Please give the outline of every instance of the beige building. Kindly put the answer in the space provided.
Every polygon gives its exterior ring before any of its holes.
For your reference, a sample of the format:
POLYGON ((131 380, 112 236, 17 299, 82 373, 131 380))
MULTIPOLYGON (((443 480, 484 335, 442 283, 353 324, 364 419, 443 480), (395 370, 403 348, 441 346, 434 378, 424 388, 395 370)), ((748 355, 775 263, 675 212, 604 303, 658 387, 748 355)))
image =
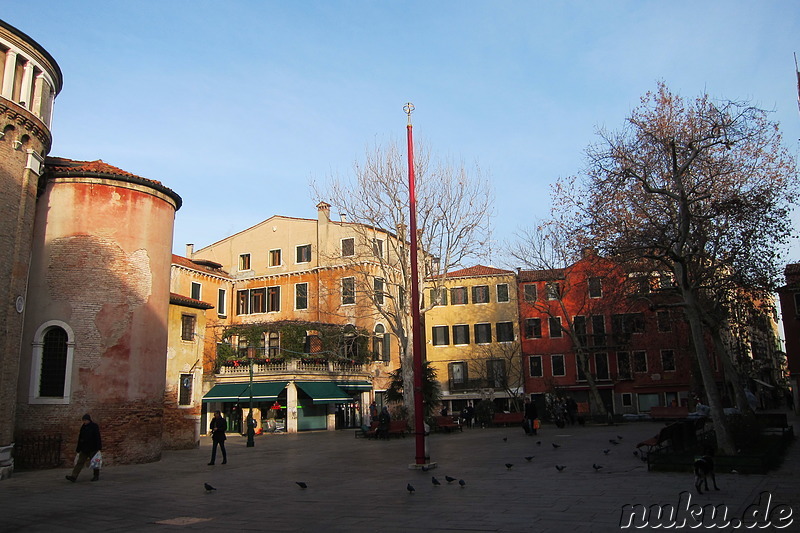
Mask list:
MULTIPOLYGON (((171 292, 214 305, 205 311, 206 325, 202 334, 203 352, 203 432, 207 427, 208 413, 218 409, 226 414, 234 431, 242 431, 253 392, 254 414, 259 430, 281 429, 290 432, 360 426, 367 415, 366 410, 375 393, 387 388, 388 373, 399 365, 398 348, 377 307, 392 297, 392 288, 384 280, 382 267, 391 262, 396 237, 391 233, 342 220, 331 220, 329 204, 319 203, 317 219, 274 216, 250 228, 195 251, 193 245, 187 245, 186 257, 173 256, 171 292), (250 357, 253 361, 253 387, 250 386, 250 357)), ((178 343, 177 326, 173 325, 169 349, 178 343)))
POLYGON ((512 400, 522 394, 522 370, 520 354, 517 287, 515 272, 479 265, 448 273, 440 290, 427 289, 424 296, 437 304, 424 315, 426 357, 436 369, 443 395, 443 403, 453 412, 458 412, 470 402, 474 403, 483 399, 493 399, 499 409, 508 409, 512 400))

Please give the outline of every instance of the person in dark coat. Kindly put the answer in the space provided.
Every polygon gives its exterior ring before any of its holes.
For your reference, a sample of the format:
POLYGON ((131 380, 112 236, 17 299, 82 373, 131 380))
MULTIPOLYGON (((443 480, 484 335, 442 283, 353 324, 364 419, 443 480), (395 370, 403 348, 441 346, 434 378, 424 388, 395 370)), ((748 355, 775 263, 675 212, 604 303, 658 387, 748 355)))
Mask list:
MULTIPOLYGON (((82 418, 82 425, 80 429, 76 451, 79 454, 71 475, 67 475, 66 479, 72 482, 75 482, 81 470, 94 456, 98 452, 102 449, 101 438, 99 427, 91 418, 90 414, 85 414, 82 418)), ((94 468, 92 481, 99 481, 100 468, 94 468)))
POLYGON ((221 411, 215 411, 214 416, 210 424, 211 433, 213 445, 211 459, 208 465, 214 465, 218 446, 220 447, 222 454, 222 464, 227 464, 227 458, 225 445, 227 426, 227 422, 221 415, 221 411))
POLYGON ((525 398, 524 413, 524 419, 523 423, 525 428, 526 433, 530 436, 537 435, 536 423, 536 419, 538 419, 538 411, 536 406, 529 397, 525 398))

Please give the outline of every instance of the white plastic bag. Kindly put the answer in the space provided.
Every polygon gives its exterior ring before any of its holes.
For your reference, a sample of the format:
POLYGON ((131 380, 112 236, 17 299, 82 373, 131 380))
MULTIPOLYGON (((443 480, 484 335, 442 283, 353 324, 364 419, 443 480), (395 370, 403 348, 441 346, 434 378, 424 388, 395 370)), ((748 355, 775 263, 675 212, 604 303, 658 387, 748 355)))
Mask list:
POLYGON ((93 469, 100 469, 102 466, 102 456, 101 451, 99 451, 91 458, 89 466, 93 469))

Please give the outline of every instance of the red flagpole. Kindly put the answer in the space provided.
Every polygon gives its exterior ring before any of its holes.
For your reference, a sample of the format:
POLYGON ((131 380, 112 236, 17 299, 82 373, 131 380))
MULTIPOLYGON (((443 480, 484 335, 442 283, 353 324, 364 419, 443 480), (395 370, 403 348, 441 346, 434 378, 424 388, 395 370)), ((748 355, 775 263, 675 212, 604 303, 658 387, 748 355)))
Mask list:
POLYGON ((408 116, 407 129, 410 223, 411 300, 413 373, 414 377, 414 397, 416 452, 415 460, 417 465, 422 465, 429 461, 425 453, 424 408, 423 400, 422 357, 419 285, 418 266, 418 250, 414 164, 412 127, 411 114, 414 110, 414 106, 409 102, 403 107, 408 116))

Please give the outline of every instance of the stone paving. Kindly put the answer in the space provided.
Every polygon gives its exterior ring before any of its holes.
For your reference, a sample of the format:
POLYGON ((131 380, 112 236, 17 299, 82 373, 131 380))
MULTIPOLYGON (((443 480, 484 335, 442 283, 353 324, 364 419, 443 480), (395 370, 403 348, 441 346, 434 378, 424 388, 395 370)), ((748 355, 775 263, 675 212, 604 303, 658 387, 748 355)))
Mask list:
MULTIPOLYGON (((0 482, 0 532, 186 531, 367 532, 447 531, 538 532, 618 532, 624 504, 678 504, 682 492, 692 490, 693 474, 647 472, 645 464, 632 454, 636 443, 657 433, 663 423, 637 422, 610 426, 578 426, 561 429, 545 425, 537 437, 526 437, 520 427, 476 429, 431 435, 428 440, 429 454, 438 467, 428 472, 408 468, 414 462, 415 438, 379 441, 354 438, 354 430, 257 436, 254 448, 247 448, 245 438, 235 435, 228 439, 228 465, 209 466, 210 440, 203 438, 199 449, 165 452, 161 461, 152 464, 115 466, 104 469, 100 482, 90 482, 90 471, 85 470, 74 485, 64 479, 67 469, 15 472, 12 478, 0 482), (465 486, 446 482, 445 475, 465 480, 465 486), (295 481, 307 482, 308 488, 302 490, 295 481), (206 492, 205 481, 218 490, 206 492), (409 483, 416 489, 413 494, 406 491, 409 483), (555 465, 567 465, 561 473, 555 465), (442 483, 434 486, 432 475, 442 483), (618 445, 608 443, 621 437, 618 445), (603 466, 596 472, 592 464, 603 466)), ((772 495, 771 505, 786 504, 795 514, 800 512, 800 445, 793 443, 782 466, 768 475, 739 475, 727 472, 716 473, 720 491, 699 495, 691 493, 691 504, 725 506, 728 519, 738 517, 766 491, 772 495)), ((800 517, 793 514, 785 531, 800 531, 800 517)), ((798 430, 798 418, 789 416, 798 430)))

